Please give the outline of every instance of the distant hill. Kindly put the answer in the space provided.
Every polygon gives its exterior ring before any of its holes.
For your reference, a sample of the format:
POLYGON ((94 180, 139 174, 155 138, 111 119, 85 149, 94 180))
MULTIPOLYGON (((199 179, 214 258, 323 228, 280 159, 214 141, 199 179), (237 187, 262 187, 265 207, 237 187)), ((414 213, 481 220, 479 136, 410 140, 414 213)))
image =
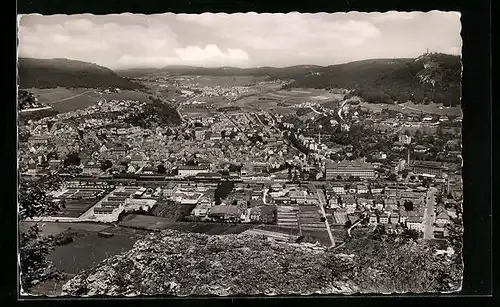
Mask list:
POLYGON ((53 88, 57 87, 76 88, 116 88, 132 90, 142 88, 142 85, 133 82, 125 78, 119 76, 111 70, 105 67, 90 63, 72 60, 62 59, 46 59, 18 58, 19 83, 21 88, 53 88))
MULTIPOLYGON (((459 56, 435 53, 429 53, 416 58, 384 59, 373 59, 328 66, 306 65, 300 65, 282 68, 269 67, 251 68, 240 68, 230 67, 212 68, 181 66, 168 66, 161 69, 139 70, 143 76, 155 74, 162 75, 200 75, 223 76, 267 76, 271 79, 291 79, 295 81, 285 86, 289 88, 298 87, 327 89, 332 88, 344 88, 354 90, 352 94, 359 96, 368 102, 384 103, 405 102, 410 100, 416 103, 427 103, 434 102, 449 105, 460 105, 461 60, 459 56)), ((134 73, 131 69, 129 76, 134 73)))
POLYGON ((352 94, 361 97, 368 102, 390 103, 412 101, 416 103, 427 103, 434 102, 446 105, 460 105, 461 64, 460 57, 443 54, 427 54, 414 59, 398 59, 368 60, 330 66, 319 69, 312 74, 304 75, 297 75, 294 82, 287 86, 292 87, 337 88, 346 88, 355 90, 352 94))

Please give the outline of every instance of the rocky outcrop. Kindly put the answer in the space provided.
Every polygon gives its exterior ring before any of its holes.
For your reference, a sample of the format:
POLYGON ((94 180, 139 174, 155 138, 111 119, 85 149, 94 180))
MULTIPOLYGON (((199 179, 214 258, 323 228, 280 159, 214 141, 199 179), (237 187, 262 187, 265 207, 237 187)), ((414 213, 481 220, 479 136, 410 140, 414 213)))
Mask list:
POLYGON ((178 296, 193 295, 217 295, 222 296, 243 294, 247 295, 319 294, 348 294, 357 292, 358 288, 345 278, 345 272, 351 270, 353 257, 348 255, 332 255, 324 249, 316 245, 279 243, 266 238, 247 235, 236 235, 214 236, 169 230, 158 234, 153 234, 146 238, 137 242, 132 250, 108 259, 95 268, 77 275, 63 286, 63 294, 78 296, 109 295, 174 295, 178 296))

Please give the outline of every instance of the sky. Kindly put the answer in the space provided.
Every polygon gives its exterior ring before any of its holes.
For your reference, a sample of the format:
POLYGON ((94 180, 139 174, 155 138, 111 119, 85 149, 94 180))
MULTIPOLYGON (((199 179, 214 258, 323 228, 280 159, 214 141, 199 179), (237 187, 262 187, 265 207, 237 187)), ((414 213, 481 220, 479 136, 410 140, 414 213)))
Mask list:
POLYGON ((297 65, 330 65, 365 59, 382 58, 401 58, 416 57, 428 51, 460 55, 462 45, 460 15, 455 12, 399 12, 392 11, 384 13, 323 13, 305 14, 301 13, 273 14, 243 13, 235 14, 213 13, 195 14, 157 14, 153 15, 131 14, 94 15, 90 14, 45 16, 38 14, 20 15, 18 19, 18 57, 43 58, 64 58, 94 63, 113 69, 161 67, 172 65, 185 65, 211 67, 229 66, 242 67, 255 67, 268 66, 281 67, 297 65))

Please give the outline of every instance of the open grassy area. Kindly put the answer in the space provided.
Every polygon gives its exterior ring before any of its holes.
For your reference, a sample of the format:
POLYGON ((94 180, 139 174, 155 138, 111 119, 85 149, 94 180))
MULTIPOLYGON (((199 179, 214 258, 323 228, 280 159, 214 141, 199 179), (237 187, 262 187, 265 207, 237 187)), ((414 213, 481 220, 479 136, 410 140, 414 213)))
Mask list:
POLYGON ((145 235, 144 232, 132 230, 115 230, 115 228, 107 228, 106 232, 117 232, 114 236, 107 238, 99 237, 95 231, 89 231, 79 230, 78 234, 83 236, 76 238, 73 242, 56 248, 48 257, 58 269, 66 273, 75 274, 88 269, 105 259, 111 256, 125 251, 131 249, 137 240, 145 235))
POLYGON ((29 227, 35 224, 41 225, 41 232, 42 236, 46 237, 52 235, 56 235, 61 233, 71 228, 72 230, 77 231, 83 231, 98 232, 109 227, 110 226, 94 223, 71 223, 49 222, 35 222, 23 221, 19 223, 19 230, 22 232, 27 231, 29 227))
POLYGON ((129 215, 119 224, 120 226, 138 228, 150 230, 157 230, 172 229, 187 232, 205 233, 206 234, 217 235, 239 233, 257 226, 258 225, 240 224, 197 222, 178 222, 172 219, 154 216, 138 215, 129 215))
POLYGON ((117 93, 104 94, 104 93, 99 94, 97 90, 81 88, 69 89, 65 88, 43 89, 32 88, 27 90, 33 93, 40 103, 50 105, 55 110, 61 113, 73 111, 86 108, 97 103, 99 100, 104 99, 128 100, 149 101, 148 94, 144 92, 140 91, 124 90, 117 93))
POLYGON ((378 104, 362 102, 363 103, 358 104, 362 107, 374 112, 379 112, 383 109, 387 109, 409 114, 412 113, 419 113, 436 114, 442 116, 462 116, 462 111, 460 106, 450 107, 445 107, 439 104, 432 104, 426 105, 422 104, 406 103, 394 105, 388 104, 378 104))

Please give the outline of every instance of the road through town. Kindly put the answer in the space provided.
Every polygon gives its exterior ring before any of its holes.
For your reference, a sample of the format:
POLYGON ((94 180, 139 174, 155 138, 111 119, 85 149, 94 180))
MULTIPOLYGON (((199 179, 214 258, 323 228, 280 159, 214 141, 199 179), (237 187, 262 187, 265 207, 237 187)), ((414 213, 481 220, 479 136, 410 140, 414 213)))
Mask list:
POLYGON ((325 195, 322 189, 317 189, 316 191, 318 196, 319 204, 319 206, 325 221, 325 225, 330 239, 332 244, 331 247, 335 247, 335 241, 332 233, 330 227, 326 214, 324 207, 327 203, 325 197, 325 195))
POLYGON ((434 208, 436 199, 436 195, 437 189, 433 187, 430 187, 427 193, 426 198, 426 206, 424 212, 424 239, 432 239, 434 238, 433 234, 434 212, 434 208))

